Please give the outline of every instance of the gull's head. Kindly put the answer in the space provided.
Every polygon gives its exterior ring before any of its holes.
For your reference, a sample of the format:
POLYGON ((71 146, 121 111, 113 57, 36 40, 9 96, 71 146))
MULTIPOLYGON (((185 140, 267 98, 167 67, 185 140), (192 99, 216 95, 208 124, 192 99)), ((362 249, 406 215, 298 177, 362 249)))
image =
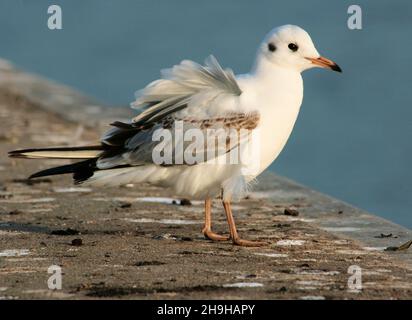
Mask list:
POLYGON ((321 56, 316 49, 308 33, 300 27, 293 25, 284 25, 273 30, 266 36, 260 47, 258 54, 258 59, 263 59, 274 65, 286 68, 300 72, 315 67, 327 68, 341 73, 341 68, 334 62, 321 56))

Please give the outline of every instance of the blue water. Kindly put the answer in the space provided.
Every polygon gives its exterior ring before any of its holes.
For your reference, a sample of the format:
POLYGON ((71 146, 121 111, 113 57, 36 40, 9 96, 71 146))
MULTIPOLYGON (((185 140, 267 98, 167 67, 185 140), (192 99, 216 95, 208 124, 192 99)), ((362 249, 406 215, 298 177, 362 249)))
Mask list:
POLYGON ((284 151, 270 169, 300 182, 406 226, 412 227, 412 173, 410 169, 412 161, 411 133, 412 125, 412 89, 410 75, 412 64, 412 1, 355 1, 363 8, 363 30, 353 32, 347 28, 347 8, 354 1, 283 1, 265 0, 201 1, 180 0, 148 1, 116 0, 61 1, 1 0, 0 5, 0 57, 8 59, 21 67, 75 87, 107 104, 126 105, 132 100, 134 91, 158 77, 160 68, 168 67, 185 58, 201 61, 212 52, 225 67, 231 67, 237 73, 247 72, 251 66, 257 46, 266 32, 276 26, 288 23, 298 24, 310 32, 319 51, 340 64, 344 71, 343 75, 322 70, 312 70, 304 73, 305 93, 302 111, 293 134, 284 151), (52 4, 60 4, 63 11, 63 30, 51 31, 47 28, 47 7, 52 4))

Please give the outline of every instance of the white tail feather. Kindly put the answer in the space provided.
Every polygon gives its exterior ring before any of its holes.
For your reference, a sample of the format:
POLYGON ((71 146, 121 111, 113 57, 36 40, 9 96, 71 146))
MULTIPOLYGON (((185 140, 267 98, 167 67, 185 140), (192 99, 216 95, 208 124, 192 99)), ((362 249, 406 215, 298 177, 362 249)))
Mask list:
POLYGON ((35 159, 43 158, 62 159, 86 159, 95 158, 101 154, 102 150, 75 150, 77 151, 69 150, 34 150, 30 151, 23 151, 19 153, 13 154, 14 157, 19 157, 35 159))

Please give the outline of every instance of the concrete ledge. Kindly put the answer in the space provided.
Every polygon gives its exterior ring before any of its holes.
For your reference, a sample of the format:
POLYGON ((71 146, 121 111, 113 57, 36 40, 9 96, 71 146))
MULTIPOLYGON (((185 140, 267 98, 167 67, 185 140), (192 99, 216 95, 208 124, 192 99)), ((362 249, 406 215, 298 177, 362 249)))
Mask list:
MULTIPOLYGON (((8 150, 25 147, 93 142, 112 119, 130 117, 134 111, 124 108, 107 108, 67 87, 18 70, 6 62, 0 60, 0 120, 4 124, 0 129, 0 213, 0 298, 54 298, 58 299, 101 298, 197 298, 322 299, 347 299, 382 298, 410 299, 412 295, 412 261, 411 250, 397 251, 383 251, 388 247, 398 246, 412 238, 411 231, 287 179, 268 172, 262 175, 254 193, 234 207, 240 231, 250 236, 265 239, 272 244, 266 248, 238 248, 226 243, 211 243, 200 236, 203 204, 194 202, 191 206, 173 205, 169 191, 147 186, 137 186, 133 188, 102 189, 72 188, 69 178, 52 178, 32 184, 24 179, 30 172, 62 162, 56 160, 45 162, 6 159, 5 154, 8 150), (47 267, 58 263, 64 270, 63 291, 49 291, 46 285, 47 267), (354 292, 347 287, 348 269, 352 265, 359 265, 363 271, 363 290, 354 292), (298 210, 285 212, 289 208, 298 210)), ((222 232, 226 230, 221 208, 217 199, 214 204, 216 229, 222 232)))

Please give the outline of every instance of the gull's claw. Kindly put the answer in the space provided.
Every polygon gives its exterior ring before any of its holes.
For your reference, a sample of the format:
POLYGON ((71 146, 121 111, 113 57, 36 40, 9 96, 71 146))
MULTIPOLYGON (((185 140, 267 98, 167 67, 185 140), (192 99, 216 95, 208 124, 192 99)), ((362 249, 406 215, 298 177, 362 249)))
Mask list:
POLYGON ((205 238, 210 240, 217 241, 226 241, 230 240, 230 237, 228 236, 223 236, 216 233, 215 233, 209 229, 205 229, 205 227, 202 231, 203 235, 204 233, 205 238))

